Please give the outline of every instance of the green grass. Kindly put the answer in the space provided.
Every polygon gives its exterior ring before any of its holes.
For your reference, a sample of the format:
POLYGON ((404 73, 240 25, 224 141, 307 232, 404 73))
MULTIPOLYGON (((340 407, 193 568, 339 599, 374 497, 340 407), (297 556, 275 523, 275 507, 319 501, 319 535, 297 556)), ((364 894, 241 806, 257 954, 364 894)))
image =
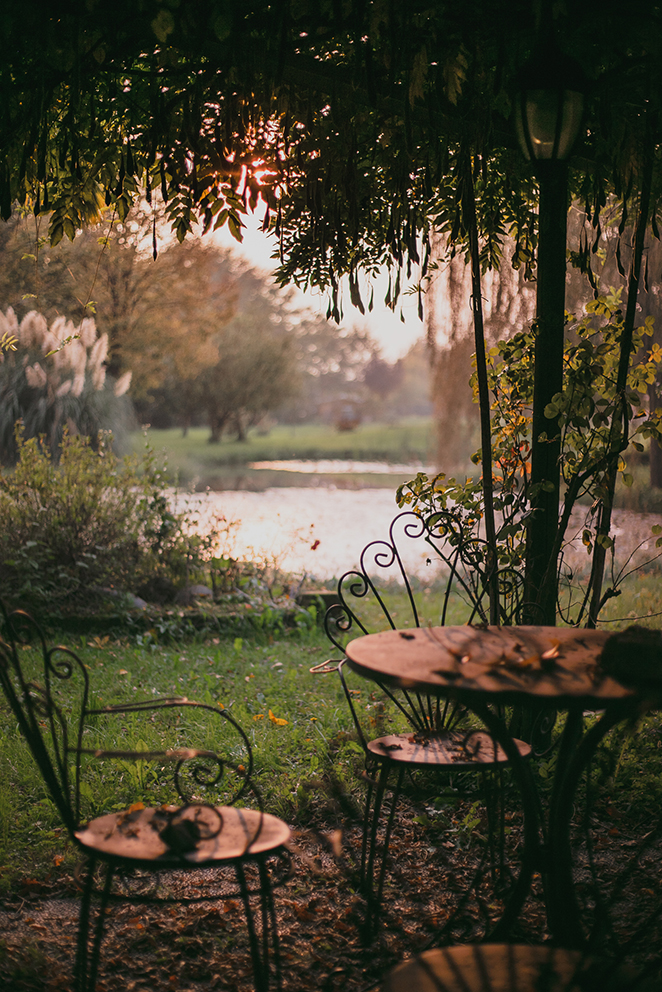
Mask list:
MULTIPOLYGON (((312 676, 308 669, 329 655, 329 643, 320 631, 315 630, 262 645, 241 640, 190 641, 174 646, 139 647, 102 638, 79 640, 72 645, 88 669, 95 706, 149 697, 179 695, 227 708, 246 730, 255 753, 257 783, 264 797, 265 809, 304 824, 315 804, 324 800, 315 783, 333 768, 333 775, 346 780, 348 791, 356 787, 356 766, 361 760, 360 748, 351 738, 350 717, 337 676, 312 676)), ((34 763, 3 700, 0 711, 0 888, 6 889, 31 876, 43 877, 72 871, 76 858, 34 763), (65 859, 56 871, 55 865, 62 855, 65 859)), ((155 787, 160 801, 176 799, 170 790, 132 762, 93 762, 85 777, 84 816, 125 807, 129 802, 156 800, 155 787)), ((147 718, 134 716, 96 720, 87 738, 85 746, 130 748, 163 746, 165 738, 147 718)), ((220 718, 202 711, 195 719, 189 744, 212 747, 225 744, 232 750, 238 743, 220 718)), ((181 729, 171 723, 163 732, 179 735, 181 729)))
MULTIPOLYGON (((293 426, 278 425, 265 435, 251 430, 245 443, 228 438, 215 445, 208 444, 209 431, 204 428, 191 429, 185 438, 180 430, 147 430, 149 444, 158 452, 166 450, 170 469, 179 473, 180 481, 187 482, 197 478, 207 480, 233 476, 237 468, 244 468, 249 462, 294 459, 329 459, 378 460, 396 462, 426 462, 431 459, 434 448, 433 427, 431 418, 413 417, 404 419, 395 424, 370 423, 362 425, 352 432, 338 432, 331 426, 312 424, 293 426)), ((142 450, 144 439, 142 434, 135 433, 132 440, 134 450, 142 450)), ((288 478, 279 484, 294 484, 291 473, 280 473, 288 478)))

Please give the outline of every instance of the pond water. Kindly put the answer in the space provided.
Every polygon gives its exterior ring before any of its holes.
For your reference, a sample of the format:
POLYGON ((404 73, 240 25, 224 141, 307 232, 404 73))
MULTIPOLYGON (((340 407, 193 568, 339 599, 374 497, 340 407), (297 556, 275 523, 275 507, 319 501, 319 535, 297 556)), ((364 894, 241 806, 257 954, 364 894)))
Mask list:
MULTIPOLYGON (((266 560, 295 575, 327 581, 358 565, 361 552, 368 542, 387 538, 391 521, 400 512, 395 502, 395 484, 389 488, 338 488, 331 486, 270 488, 260 492, 232 490, 197 494, 186 498, 190 510, 194 510, 202 530, 211 526, 215 518, 225 518, 221 551, 234 557, 266 560)), ((618 510, 613 513, 612 534, 616 539, 617 558, 622 563, 634 552, 634 565, 659 554, 651 535, 651 525, 661 523, 659 516, 618 510)), ((404 541, 399 545, 407 572, 427 581, 434 578, 435 566, 429 564, 425 547, 418 541, 404 541)), ((573 513, 569 533, 575 535, 575 541, 565 551, 566 560, 574 570, 586 568, 588 555, 580 540, 587 509, 579 507, 573 513)), ((394 569, 391 577, 398 578, 394 569)))
POLYGON ((353 474, 402 475, 404 479, 411 479, 419 472, 424 472, 432 475, 436 472, 435 467, 412 464, 389 463, 380 461, 357 461, 337 459, 303 460, 289 459, 278 461, 264 461, 251 463, 250 468, 254 470, 262 470, 281 471, 317 475, 353 474))
MULTIPOLYGON (((226 549, 235 557, 249 557, 273 561, 286 571, 325 581, 357 565, 363 548, 369 541, 388 537, 390 523, 399 511, 395 501, 395 489, 372 488, 354 489, 282 487, 269 489, 263 492, 234 491, 210 492, 189 497, 190 506, 198 510, 202 529, 218 515, 235 524, 228 531, 226 549)), ((417 546, 402 551, 408 571, 421 577, 432 577, 419 541, 417 546)))

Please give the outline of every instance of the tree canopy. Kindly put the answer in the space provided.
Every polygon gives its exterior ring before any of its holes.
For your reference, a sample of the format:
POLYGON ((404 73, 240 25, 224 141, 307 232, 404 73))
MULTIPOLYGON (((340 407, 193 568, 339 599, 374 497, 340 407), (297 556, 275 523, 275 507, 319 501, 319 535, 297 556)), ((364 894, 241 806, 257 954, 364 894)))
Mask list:
POLYGON ((0 228, 0 301, 3 307, 11 306, 20 321, 28 311, 38 309, 50 321, 63 314, 77 323, 94 314, 101 333, 108 335, 108 370, 114 377, 132 371, 132 396, 139 398, 161 384, 166 375, 192 376, 208 366, 210 357, 206 344, 234 314, 238 300, 239 267, 229 251, 199 239, 190 239, 183 245, 167 243, 154 263, 144 245, 150 234, 151 219, 141 210, 134 210, 124 223, 107 223, 85 229, 71 243, 66 239, 53 249, 42 241, 39 219, 12 220, 0 228))
MULTIPOLYGON (((386 301, 398 297, 402 269, 419 262, 425 272, 431 225, 447 232, 452 241, 462 240, 461 194, 470 171, 475 181, 483 265, 497 264, 507 231, 515 238, 514 264, 533 267, 537 240, 533 173, 516 148, 511 116, 518 74, 534 48, 541 4, 533 0, 490 0, 393 3, 386 0, 201 0, 195 4, 170 0, 117 0, 111 5, 83 1, 57 6, 42 0, 28 0, 0 14, 3 61, 0 70, 0 213, 7 219, 16 202, 37 213, 50 213, 49 237, 55 241, 96 219, 106 205, 122 220, 136 197, 163 198, 172 227, 182 240, 198 220, 204 231, 225 224, 239 237, 242 212, 264 200, 266 224, 279 234, 282 256, 281 278, 336 289, 341 275, 348 275, 353 303, 364 307, 359 276, 388 263, 394 272, 386 301)), ((583 134, 573 160, 573 192, 586 204, 590 222, 598 233, 600 210, 612 191, 631 209, 646 159, 653 159, 652 214, 656 214, 660 166, 656 156, 660 97, 659 59, 662 52, 662 12, 656 3, 589 0, 572 8, 554 5, 556 39, 563 52, 580 60, 590 85, 583 134)), ((589 263, 591 246, 585 233, 580 248, 584 266, 589 263)), ((331 309, 339 316, 337 291, 331 309)))

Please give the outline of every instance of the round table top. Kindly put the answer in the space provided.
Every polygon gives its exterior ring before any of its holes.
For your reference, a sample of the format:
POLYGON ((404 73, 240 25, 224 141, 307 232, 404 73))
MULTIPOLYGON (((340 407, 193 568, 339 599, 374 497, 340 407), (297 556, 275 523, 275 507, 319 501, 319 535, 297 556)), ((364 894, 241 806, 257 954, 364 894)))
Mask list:
POLYGON ((602 708, 610 702, 625 701, 633 697, 633 691, 602 671, 598 662, 610 632, 583 629, 533 626, 518 627, 474 626, 469 625, 386 631, 357 638, 347 644, 346 653, 351 668, 362 676, 403 688, 438 695, 483 694, 493 699, 497 694, 504 703, 534 699, 556 705, 602 708))

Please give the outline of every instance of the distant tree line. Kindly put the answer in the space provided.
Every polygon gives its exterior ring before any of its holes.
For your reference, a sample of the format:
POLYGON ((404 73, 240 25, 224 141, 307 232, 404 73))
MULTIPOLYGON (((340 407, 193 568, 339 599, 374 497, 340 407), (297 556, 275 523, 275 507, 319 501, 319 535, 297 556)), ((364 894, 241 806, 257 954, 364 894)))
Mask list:
MULTIPOLYGON (((73 241, 66 239, 54 248, 45 242, 39 218, 15 218, 0 226, 0 309, 12 308, 18 323, 34 310, 48 323, 67 320, 77 326, 93 318, 108 347, 104 365, 113 382, 131 372, 131 394, 138 422, 164 426, 208 425, 212 443, 230 431, 241 440, 249 428, 274 415, 293 423, 322 417, 334 421, 334 405, 350 399, 365 417, 429 412, 426 395, 426 360, 422 348, 396 364, 382 359, 378 345, 365 330, 339 328, 320 317, 296 309, 290 290, 278 288, 272 278, 246 265, 229 250, 197 239, 165 243, 153 259, 154 218, 146 211, 136 211, 123 223, 109 223, 79 232, 73 241)), ((11 436, 13 425, 5 388, 0 383, 0 410, 8 409, 3 434, 11 436)), ((100 426, 116 427, 112 420, 100 426)))

